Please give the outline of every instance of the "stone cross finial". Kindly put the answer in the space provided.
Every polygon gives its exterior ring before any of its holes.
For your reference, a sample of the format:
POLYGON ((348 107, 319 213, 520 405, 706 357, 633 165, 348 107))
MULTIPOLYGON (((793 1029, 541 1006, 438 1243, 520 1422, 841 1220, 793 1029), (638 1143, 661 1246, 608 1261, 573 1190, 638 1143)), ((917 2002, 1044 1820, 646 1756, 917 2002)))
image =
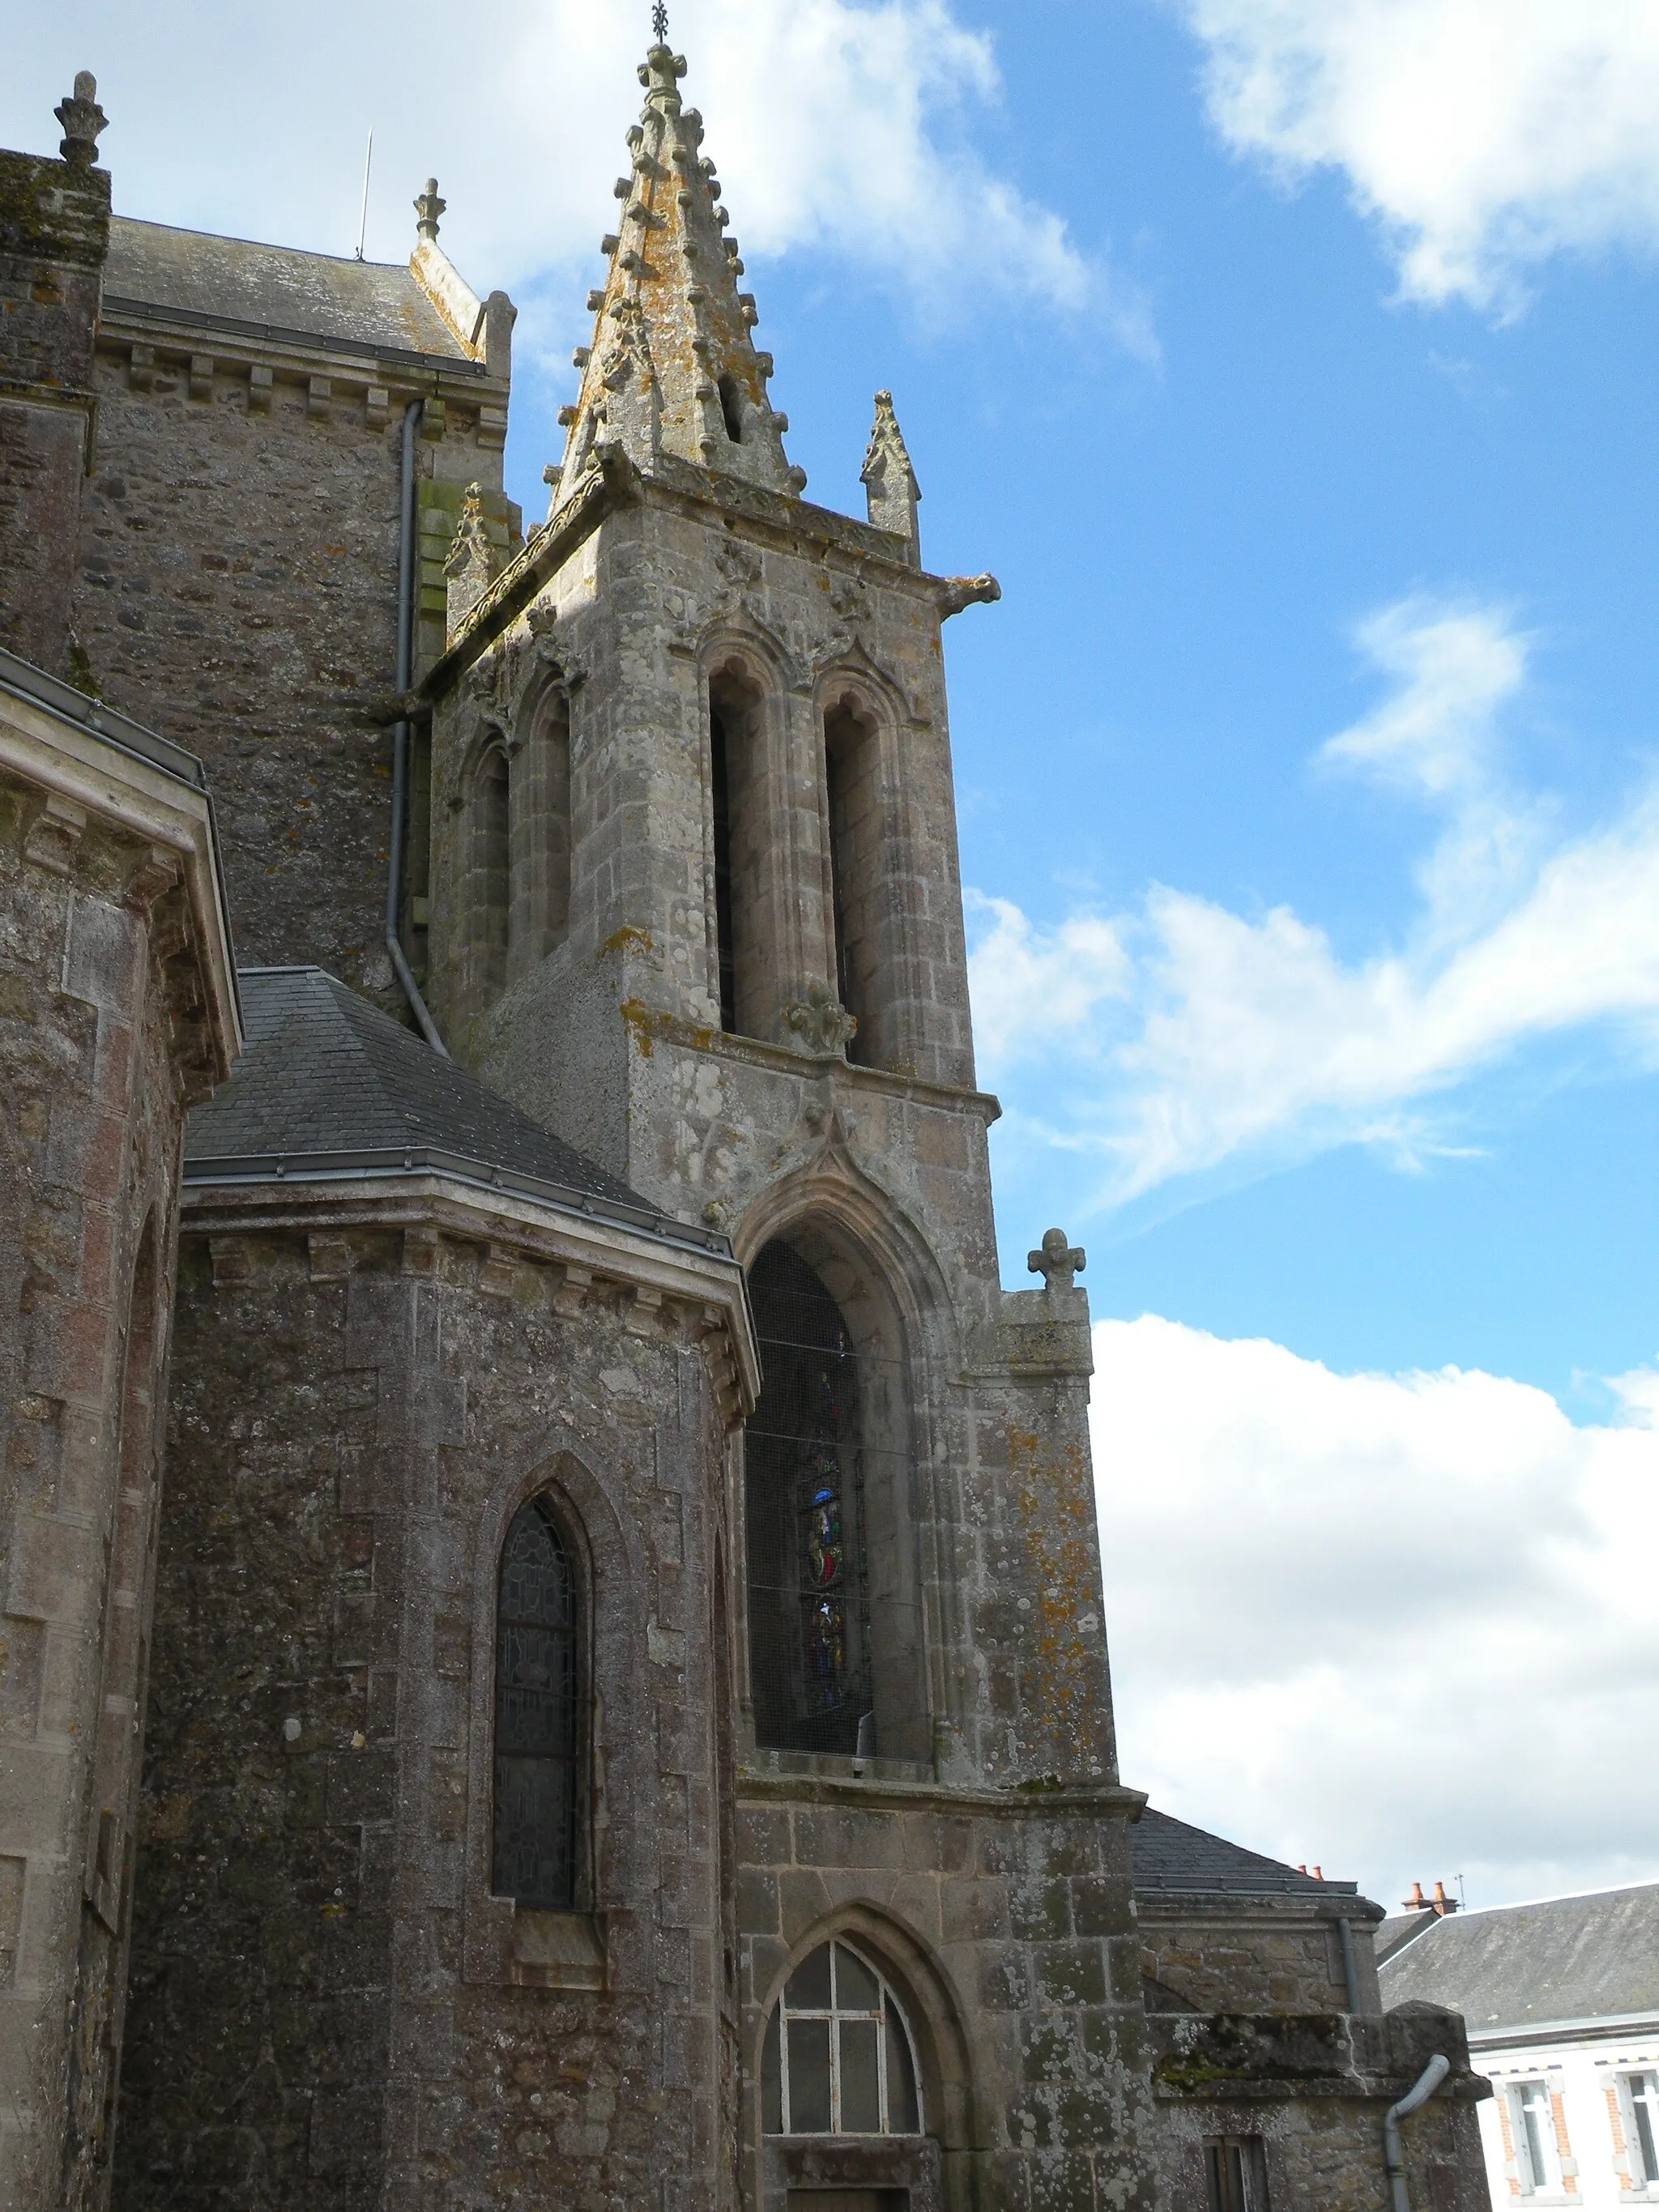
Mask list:
POLYGON ((667 9, 663 0, 655 0, 652 13, 652 26, 653 37, 657 45, 661 46, 666 43, 668 27, 667 9))
POLYGON ((1047 1291, 1073 1290, 1074 1274, 1084 1270, 1087 1262, 1084 1248, 1069 1246, 1066 1233, 1059 1228, 1051 1228, 1043 1234, 1040 1249, 1028 1255, 1028 1271, 1043 1275, 1047 1291))
POLYGON ((439 197, 436 178, 428 178, 423 192, 413 204, 417 214, 417 234, 422 239, 435 243, 438 238, 439 219, 447 208, 447 201, 439 197))
POLYGON ((96 100, 96 79, 91 71, 82 70, 75 76, 73 94, 60 103, 54 112, 64 133, 59 151, 62 158, 78 168, 90 167, 96 155, 98 137, 108 121, 96 100))

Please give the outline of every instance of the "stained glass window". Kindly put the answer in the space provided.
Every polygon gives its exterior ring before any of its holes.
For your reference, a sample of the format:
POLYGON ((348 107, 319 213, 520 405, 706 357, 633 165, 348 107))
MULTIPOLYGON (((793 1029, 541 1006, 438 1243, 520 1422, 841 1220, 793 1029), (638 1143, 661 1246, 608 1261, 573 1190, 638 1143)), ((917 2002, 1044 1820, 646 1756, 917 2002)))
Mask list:
POLYGON ((529 1905, 568 1909, 575 1901, 579 1736, 577 1599, 570 1555, 544 1500, 533 1499, 515 1515, 503 1547, 498 1586, 495 1741, 493 1891, 529 1905))
POLYGON ((814 1271, 787 1244, 775 1241, 762 1252, 750 1272, 750 1286, 763 1371, 760 1400, 744 1432, 751 1684, 757 1741, 763 1747, 849 1754, 860 1749, 860 1722, 871 1713, 871 1664, 857 1361, 841 1310, 814 1271))
POLYGON ((907 2024, 892 1993, 879 1973, 851 1945, 839 1941, 819 1948, 796 1968, 768 2026, 762 2066, 763 2124, 767 2134, 919 2134, 922 2123, 915 2066, 907 2024))

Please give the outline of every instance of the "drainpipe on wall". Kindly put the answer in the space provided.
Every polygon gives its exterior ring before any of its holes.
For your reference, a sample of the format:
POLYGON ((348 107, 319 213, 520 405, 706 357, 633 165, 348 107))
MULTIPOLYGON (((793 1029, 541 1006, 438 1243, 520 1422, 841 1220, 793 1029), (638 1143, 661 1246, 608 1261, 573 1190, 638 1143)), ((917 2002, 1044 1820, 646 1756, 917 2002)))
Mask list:
POLYGON ((1450 2061, 1444 2056, 1437 2053, 1432 2056, 1420 2077, 1407 2094, 1389 2109, 1383 2124, 1385 2165, 1390 2187, 1392 2212, 1409 2212, 1409 2204, 1400 2134, 1400 2122, 1431 2099, 1450 2071, 1450 2061))
MULTIPOLYGON (((404 954, 400 939, 400 908, 404 872, 410 726, 405 716, 394 725, 392 823, 385 918, 385 945, 395 973, 427 1043, 441 1056, 449 1056, 404 954)), ((406 404, 402 424, 397 669, 398 694, 406 694, 412 680, 415 542, 415 439, 424 403, 416 398, 406 404)))

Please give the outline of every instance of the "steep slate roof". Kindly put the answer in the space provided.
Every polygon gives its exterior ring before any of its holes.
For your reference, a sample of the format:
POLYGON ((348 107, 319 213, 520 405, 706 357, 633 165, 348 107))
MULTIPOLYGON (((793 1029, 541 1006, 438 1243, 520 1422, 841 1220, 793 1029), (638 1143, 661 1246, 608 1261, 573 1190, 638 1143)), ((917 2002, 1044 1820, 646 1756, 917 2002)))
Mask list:
MULTIPOLYGON (((247 968, 240 971, 246 1050, 228 1084, 188 1117, 185 1167, 186 1183, 299 1176, 306 1172, 398 1172, 411 1167, 457 1165, 487 1181, 498 1170, 576 1199, 603 1201, 598 1211, 639 1215, 648 1228, 659 1218, 647 1201, 319 968, 247 968)), ((725 1241, 665 1221, 661 1229, 711 1249, 726 1249, 725 1241)))
POLYGON ((1357 1883, 1322 1880, 1249 1850, 1148 1807, 1129 1828, 1135 1888, 1144 1893, 1328 1896, 1357 1894, 1357 1883))
POLYGON ((114 216, 104 282, 105 300, 112 307, 132 304, 178 312, 192 319, 217 319, 254 330, 275 330, 466 362, 471 360, 405 264, 375 264, 114 216))
POLYGON ((1390 2006, 1415 1998, 1462 2012, 1474 2037, 1540 2024, 1659 2014, 1659 1882, 1623 1889, 1442 1917, 1381 1968, 1385 2000, 1390 2006))

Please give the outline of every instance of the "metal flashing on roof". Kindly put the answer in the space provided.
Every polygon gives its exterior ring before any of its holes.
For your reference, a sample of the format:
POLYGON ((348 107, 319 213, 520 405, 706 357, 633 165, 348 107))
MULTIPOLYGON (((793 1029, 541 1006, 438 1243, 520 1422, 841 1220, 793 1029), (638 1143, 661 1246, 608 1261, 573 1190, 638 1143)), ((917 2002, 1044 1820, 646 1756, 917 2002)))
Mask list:
POLYGON ((121 750, 201 793, 208 790, 206 773, 200 759, 183 748, 25 659, 0 647, 0 690, 45 708, 121 750))
POLYGON ((718 1232, 706 1231, 641 1206, 631 1205, 434 1146, 417 1146, 302 1153, 189 1158, 181 1176, 185 1188, 231 1187, 274 1183, 328 1183, 435 1174, 473 1188, 530 1198, 541 1204, 641 1233, 697 1253, 730 1261, 733 1257, 730 1240, 718 1232))

